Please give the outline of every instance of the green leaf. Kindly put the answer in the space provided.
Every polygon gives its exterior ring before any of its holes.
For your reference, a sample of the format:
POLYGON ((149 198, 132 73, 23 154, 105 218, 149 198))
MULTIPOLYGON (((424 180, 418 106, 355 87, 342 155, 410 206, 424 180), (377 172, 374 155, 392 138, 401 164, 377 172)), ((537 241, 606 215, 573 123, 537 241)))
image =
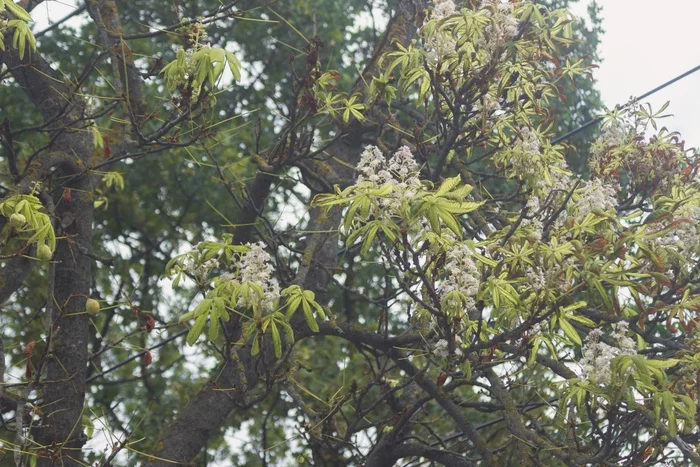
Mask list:
POLYGON ((284 317, 280 314, 281 318, 277 321, 284 329, 290 344, 294 344, 295 341, 293 329, 287 321, 283 319, 284 317))
POLYGON ((27 23, 22 20, 12 20, 7 23, 7 27, 14 27, 15 29, 13 37, 13 47, 18 50, 20 59, 24 58, 27 43, 29 43, 30 49, 35 52, 36 46, 35 39, 27 23))
POLYGON ((560 316, 559 320, 559 324, 561 328, 568 337, 575 343, 579 346, 582 346, 582 341, 578 333, 574 327, 570 323, 566 318, 560 316))
POLYGON ((300 296, 295 296, 287 301, 287 310, 286 315, 287 319, 291 318, 298 308, 302 301, 302 297, 300 296))
POLYGON ((591 285, 598 293, 602 299, 605 306, 608 311, 613 311, 612 303, 608 294, 598 279, 594 277, 590 277, 588 281, 589 285, 591 285))
POLYGON ((473 255, 479 261, 489 267, 493 268, 497 266, 498 262, 492 259, 478 253, 474 252, 473 255))
POLYGON ((538 351, 542 337, 538 336, 533 341, 528 360, 528 365, 532 365, 535 363, 538 352, 538 351))
POLYGON ((637 369, 637 373, 644 384, 652 385, 651 376, 646 360, 643 356, 639 355, 632 355, 631 359, 637 369))
POLYGON ((447 227, 454 232, 457 237, 461 239, 462 238, 462 234, 460 226, 455 217, 448 213, 440 209, 436 210, 440 216, 440 217, 447 227))
POLYGON ((588 318, 582 316, 570 314, 563 315, 566 319, 576 321, 587 326, 592 328, 596 326, 596 323, 588 318))
POLYGON ((209 340, 214 341, 218 337, 220 325, 219 319, 218 312, 212 312, 210 316, 210 324, 208 332, 208 336, 209 340))
POLYGON ((203 313, 198 316, 193 326, 188 333, 187 337, 187 341, 188 345, 192 346, 196 341, 202 333, 205 324, 209 313, 203 313))
POLYGON ((676 365, 681 361, 677 359, 667 359, 665 360, 646 360, 647 365, 654 368, 661 369, 666 369, 671 368, 676 365))
POLYGON ((318 324, 315 319, 310 305, 307 300, 303 300, 303 309, 306 321, 310 329, 314 332, 319 332, 318 324))
POLYGON ((444 180, 439 188, 434 195, 439 196, 444 195, 461 183, 461 178, 458 174, 458 176, 452 177, 444 180))
POLYGON ((312 306, 314 306, 316 313, 320 319, 324 320, 326 319, 326 315, 321 305, 314 301, 313 303, 312 301, 312 306))
POLYGON ((677 434, 677 426, 675 414, 674 409, 674 399, 673 394, 669 391, 664 391, 661 396, 662 396, 662 403, 668 419, 668 428, 671 435, 674 436, 677 434))
POLYGON ((259 342, 260 338, 259 334, 256 331, 254 338, 253 337, 253 342, 251 350, 251 356, 255 356, 259 354, 260 348, 259 342))
POLYGON ((277 358, 281 358, 282 352, 282 344, 280 335, 277 327, 274 320, 270 320, 270 326, 274 349, 274 353, 277 358))
POLYGON ((229 68, 233 76, 236 81, 240 82, 241 78, 241 74, 240 72, 241 66, 240 62, 237 58, 233 53, 226 51, 226 60, 229 68))
POLYGON ((463 364, 461 368, 462 371, 465 377, 466 381, 470 381, 472 377, 472 373, 471 362, 467 359, 463 364))
POLYGON ((371 226, 363 241, 360 253, 363 256, 367 256, 371 247, 372 242, 374 239, 378 230, 379 226, 375 224, 371 226))

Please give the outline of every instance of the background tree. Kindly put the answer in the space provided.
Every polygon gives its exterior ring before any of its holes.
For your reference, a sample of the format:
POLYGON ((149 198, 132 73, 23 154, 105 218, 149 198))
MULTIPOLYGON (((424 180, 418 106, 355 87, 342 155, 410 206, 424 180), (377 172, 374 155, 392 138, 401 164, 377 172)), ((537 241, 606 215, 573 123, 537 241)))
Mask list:
POLYGON ((327 465, 437 462, 448 465, 544 463, 554 465, 618 462, 637 465, 672 458, 697 459, 693 395, 697 367, 693 327, 697 205, 694 166, 671 133, 642 137, 653 120, 638 105, 609 117, 607 131, 594 147, 591 183, 570 178, 562 147, 549 141, 583 113, 560 117, 573 100, 595 107, 599 100, 584 77, 595 54, 597 25, 588 32, 574 28, 565 12, 548 13, 529 4, 466 3, 460 13, 452 3, 290 2, 279 4, 150 1, 151 8, 91 0, 78 10, 85 25, 70 30, 64 23, 41 35, 35 50, 18 7, 5 1, 3 69, 4 150, 2 295, 5 350, 11 360, 3 395, 6 462, 72 465, 84 463, 168 465, 215 459, 224 465, 300 463, 327 465), (104 435, 115 449, 91 450, 85 439, 104 435), (245 447, 231 441, 233 432, 249 438, 245 447))

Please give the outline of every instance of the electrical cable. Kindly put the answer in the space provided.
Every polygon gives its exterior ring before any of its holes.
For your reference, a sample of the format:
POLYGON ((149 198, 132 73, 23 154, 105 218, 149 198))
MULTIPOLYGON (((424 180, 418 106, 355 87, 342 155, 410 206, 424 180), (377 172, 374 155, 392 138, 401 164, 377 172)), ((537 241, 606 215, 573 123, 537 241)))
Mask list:
MULTIPOLYGON (((698 65, 693 68, 671 79, 636 98, 637 101, 642 100, 686 77, 700 70, 700 65, 698 65)), ((584 123, 580 126, 556 138, 552 139, 552 145, 568 139, 572 136, 603 120, 604 116, 599 116, 584 123)), ((625 104, 617 107, 623 109, 625 108, 630 104, 625 104)))

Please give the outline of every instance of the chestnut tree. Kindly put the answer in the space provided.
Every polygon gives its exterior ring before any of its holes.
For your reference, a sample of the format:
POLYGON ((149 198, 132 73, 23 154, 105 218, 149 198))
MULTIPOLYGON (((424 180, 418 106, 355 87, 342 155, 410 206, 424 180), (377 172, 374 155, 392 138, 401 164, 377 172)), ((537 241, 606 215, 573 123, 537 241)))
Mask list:
POLYGON ((662 126, 664 112, 634 100, 605 112, 600 135, 572 165, 567 162, 570 146, 560 139, 562 101, 590 83, 591 56, 580 55, 582 31, 568 11, 526 1, 475 1, 317 2, 329 10, 310 8, 311 2, 175 2, 156 12, 110 0, 85 0, 69 16, 39 33, 30 27, 32 10, 44 2, 0 0, 0 103, 8 110, 1 129, 0 302, 2 306, 2 463, 20 465, 367 465, 683 465, 700 463, 696 399, 700 366, 698 265, 700 205, 696 150, 686 149, 680 135, 662 126), (70 54, 56 52, 70 42, 70 54))

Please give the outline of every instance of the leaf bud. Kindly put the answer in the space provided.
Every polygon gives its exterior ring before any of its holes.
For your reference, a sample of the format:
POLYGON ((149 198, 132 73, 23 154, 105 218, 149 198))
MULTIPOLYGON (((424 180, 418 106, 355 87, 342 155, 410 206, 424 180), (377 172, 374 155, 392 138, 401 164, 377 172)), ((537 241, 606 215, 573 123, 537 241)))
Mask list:
POLYGON ((43 244, 38 247, 37 252, 37 256, 39 260, 46 262, 50 260, 53 255, 53 252, 49 246, 45 244, 43 244))
POLYGON ((13 228, 18 229, 23 227, 26 223, 26 218, 23 214, 17 213, 15 213, 10 216, 10 224, 13 228))

